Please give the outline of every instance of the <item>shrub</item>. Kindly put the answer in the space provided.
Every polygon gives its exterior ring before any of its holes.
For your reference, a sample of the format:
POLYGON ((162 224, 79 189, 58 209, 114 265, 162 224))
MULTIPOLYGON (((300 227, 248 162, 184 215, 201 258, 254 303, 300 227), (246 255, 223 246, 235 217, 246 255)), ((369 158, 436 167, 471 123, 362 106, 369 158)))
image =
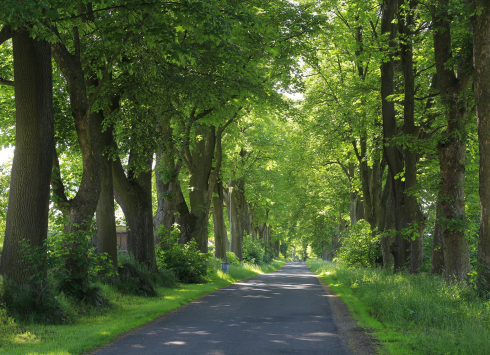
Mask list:
POLYGON ((364 220, 359 220, 352 228, 346 237, 341 238, 342 247, 337 252, 337 260, 343 263, 344 265, 352 267, 374 267, 376 260, 381 254, 378 241, 371 228, 370 224, 364 220))
POLYGON ((157 248, 157 264, 159 269, 169 269, 173 271, 180 282, 187 283, 200 283, 204 281, 204 277, 207 273, 207 267, 206 263, 211 254, 207 253, 201 253, 199 250, 196 242, 192 240, 186 244, 178 244, 179 232, 178 228, 176 225, 165 243, 170 247, 164 251, 161 247, 157 248))
POLYGON ((226 252, 226 254, 227 260, 230 265, 240 265, 240 262, 238 258, 235 253, 231 252, 226 252))
POLYGON ((98 280, 99 276, 102 273, 107 276, 115 275, 115 271, 106 253, 96 253, 96 249, 91 240, 92 231, 79 231, 72 233, 57 233, 49 237, 47 245, 49 264, 52 268, 51 273, 55 283, 57 290, 86 303, 96 306, 101 306, 106 305, 107 301, 102 296, 98 287, 90 285, 98 280))
POLYGON ((245 235, 243 239, 243 261, 256 264, 260 264, 263 260, 265 252, 264 248, 258 240, 252 240, 252 236, 245 235))
MULTIPOLYGON (((132 265, 142 273, 153 286, 170 288, 176 286, 179 281, 173 271, 163 268, 156 271, 150 271, 146 266, 139 263, 132 257, 128 254, 120 254, 118 260, 118 264, 121 266, 127 263, 132 265)), ((142 296, 149 296, 151 295, 139 286, 139 281, 127 274, 124 274, 117 277, 113 276, 106 278, 105 282, 109 284, 123 294, 130 294, 142 296)))
POLYGON ((39 292, 39 289, 31 285, 20 285, 13 281, 3 278, 0 290, 0 301, 4 303, 9 315, 15 318, 31 321, 45 323, 52 323, 57 324, 65 321, 65 316, 62 308, 48 289, 43 292, 39 292))

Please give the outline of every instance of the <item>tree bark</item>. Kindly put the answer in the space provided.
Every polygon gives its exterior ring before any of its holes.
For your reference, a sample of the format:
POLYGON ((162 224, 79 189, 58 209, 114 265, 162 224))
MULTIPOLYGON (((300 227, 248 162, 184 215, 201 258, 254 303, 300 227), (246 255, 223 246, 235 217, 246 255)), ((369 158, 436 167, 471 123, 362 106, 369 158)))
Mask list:
MULTIPOLYGON (((381 91, 384 145, 384 152, 390 174, 395 208, 395 226, 397 232, 393 243, 391 249, 394 259, 394 271, 396 272, 407 267, 410 248, 409 242, 403 237, 402 230, 408 227, 406 209, 404 205, 404 190, 403 182, 397 176, 404 171, 404 166, 401 153, 397 147, 390 140, 397 136, 398 130, 395 112, 394 102, 386 99, 390 96, 394 94, 394 67, 393 54, 390 52, 388 59, 381 64, 381 91)), ((390 50, 393 51, 394 41, 396 31, 393 22, 398 5, 396 0, 385 0, 382 5, 381 33, 385 34, 389 33, 390 40, 389 45, 390 50)))
MULTIPOLYGON (((82 59, 80 55, 80 43, 76 27, 74 33, 75 54, 70 53, 66 47, 60 41, 51 45, 53 57, 67 82, 67 90, 70 96, 70 102, 83 163, 82 178, 76 196, 69 201, 66 196, 59 168, 59 160, 55 151, 53 162, 53 174, 51 182, 58 209, 63 213, 65 220, 64 233, 83 234, 89 230, 92 218, 96 210, 101 189, 100 153, 93 122, 91 115, 91 105, 88 100, 87 91, 88 82, 85 81, 85 73, 82 66, 82 59)), ((76 255, 80 244, 76 241, 67 245, 70 255, 64 264, 70 275, 67 284, 60 286, 69 292, 75 291, 77 297, 83 297, 83 291, 89 287, 87 275, 88 262, 81 262, 71 255, 76 255)), ((90 102, 94 102, 96 93, 92 97, 90 102)), ((81 255, 82 260, 88 256, 81 255)))
POLYGON ((443 237, 444 231, 442 206, 440 201, 441 197, 439 192, 436 203, 436 213, 434 227, 433 237, 433 241, 431 261, 431 274, 442 275, 444 271, 444 256, 443 237))
POLYGON ((193 239, 196 241, 201 252, 207 252, 208 234, 208 218, 210 203, 207 199, 209 184, 209 178, 211 174, 215 147, 216 143, 216 134, 214 126, 202 128, 195 134, 203 136, 196 144, 194 149, 191 154, 192 166, 190 181, 191 188, 189 195, 191 210, 192 214, 197 217, 196 227, 193 233, 193 239))
POLYGON ((445 219, 444 242, 445 276, 449 282, 465 280, 470 270, 468 244, 465 238, 465 215, 464 192, 466 148, 464 137, 466 130, 465 126, 467 121, 467 92, 471 84, 472 74, 468 67, 471 62, 467 57, 460 58, 457 76, 447 64, 452 58, 451 47, 451 35, 450 20, 447 12, 448 0, 440 0, 433 16, 434 30, 434 45, 438 87, 441 95, 441 99, 446 108, 447 127, 444 133, 444 137, 438 144, 441 178, 441 209, 445 219))
MULTIPOLYGON (((101 158, 101 191, 98 202, 96 211, 97 231, 97 253, 107 253, 114 267, 118 268, 117 253, 117 240, 115 214, 113 181, 112 172, 112 160, 108 155, 108 151, 101 158)), ((100 111, 92 114, 94 121, 95 129, 97 133, 97 138, 101 148, 110 148, 113 143, 111 127, 103 132, 103 126, 104 114, 100 111)))
POLYGON ((478 265, 477 274, 479 286, 486 291, 490 291, 490 143, 490 103, 489 99, 490 95, 490 10, 487 1, 481 0, 472 0, 474 11, 482 11, 472 17, 473 31, 473 44, 474 66, 475 72, 474 87, 478 125, 480 164, 479 178, 481 213, 480 231, 478 245, 478 265))
POLYGON ((133 160, 145 163, 146 168, 136 176, 130 169, 127 177, 125 173, 119 158, 114 161, 112 166, 113 170, 114 190, 116 199, 125 214, 128 232, 128 250, 138 262, 145 265, 151 270, 156 270, 156 265, 153 229, 152 192, 151 177, 152 179, 152 153, 149 153, 145 156, 135 156, 130 153, 130 167, 133 160))
POLYGON ((215 187, 215 192, 213 196, 213 218, 214 226, 215 248, 215 254, 216 258, 226 261, 226 252, 228 243, 227 232, 225 224, 223 205, 224 201, 223 188, 223 184, 219 180, 215 187))
POLYGON ((30 279, 34 274, 39 272, 46 273, 44 269, 35 269, 28 259, 21 251, 20 241, 24 240, 33 248, 42 247, 47 237, 50 185, 54 144, 53 104, 51 55, 50 44, 46 41, 31 38, 27 30, 19 29, 13 35, 13 51, 14 61, 16 120, 16 143, 11 175, 10 188, 5 235, 0 270, 4 276, 20 285, 28 284, 42 292, 37 279, 30 279))

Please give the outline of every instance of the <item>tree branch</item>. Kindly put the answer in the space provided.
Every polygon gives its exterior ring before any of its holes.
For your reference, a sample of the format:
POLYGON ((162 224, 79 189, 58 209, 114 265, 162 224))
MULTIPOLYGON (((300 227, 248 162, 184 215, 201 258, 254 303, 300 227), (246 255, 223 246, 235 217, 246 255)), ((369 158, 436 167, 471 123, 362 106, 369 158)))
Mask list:
POLYGON ((14 87, 14 81, 7 80, 0 78, 0 85, 4 85, 14 87))
POLYGON ((5 25, 0 31, 0 45, 2 44, 13 36, 14 31, 12 29, 10 25, 5 25))

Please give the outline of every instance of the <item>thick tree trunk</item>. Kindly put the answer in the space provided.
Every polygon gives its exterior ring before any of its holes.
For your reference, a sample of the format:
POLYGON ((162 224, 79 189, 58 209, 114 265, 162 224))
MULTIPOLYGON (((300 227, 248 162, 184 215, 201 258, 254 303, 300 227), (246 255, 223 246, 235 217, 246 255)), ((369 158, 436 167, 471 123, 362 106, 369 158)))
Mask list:
MULTIPOLYGON (((151 168, 152 158, 150 153, 149 156, 141 157, 137 161, 146 161, 147 171, 140 172, 136 178, 130 170, 127 178, 119 159, 113 162, 113 168, 114 190, 116 199, 125 214, 128 232, 128 249, 137 261, 145 265, 151 270, 156 270, 155 250, 153 230, 152 205, 152 186, 151 182, 152 174, 151 168)), ((130 161, 132 160, 131 153, 130 154, 130 161)))
POLYGON ((475 77, 474 87, 478 124, 478 128, 480 163, 479 180, 480 192, 481 214, 480 230, 478 246, 478 280, 480 287, 487 291, 490 291, 490 143, 490 39, 490 9, 488 5, 488 1, 480 0, 472 0, 474 11, 478 10, 482 12, 474 16, 472 20, 473 26, 473 46, 475 77))
POLYGON ((446 108, 447 125, 443 140, 438 143, 441 177, 441 209, 445 218, 444 241, 445 276, 448 281, 461 281, 465 280, 470 270, 468 244, 465 238, 465 214, 464 191, 466 148, 464 139, 467 119, 466 110, 467 105, 466 98, 467 92, 471 84, 472 73, 468 70, 468 66, 471 62, 466 58, 461 58, 458 67, 458 76, 446 65, 452 59, 451 46, 451 37, 450 20, 447 15, 448 0, 442 0, 437 3, 439 7, 433 16, 434 28, 434 45, 438 87, 440 91, 442 100, 446 108))
POLYGON ((39 272, 44 274, 47 270, 33 269, 27 257, 22 253, 20 242, 24 240, 32 248, 42 247, 47 237, 50 185, 54 144, 53 104, 51 56, 50 44, 46 41, 31 38, 28 31, 20 29, 13 34, 14 73, 15 79, 16 129, 16 140, 14 158, 12 168, 5 236, 1 261, 0 271, 4 276, 20 285, 28 284, 42 292, 38 279, 30 277, 39 272))
MULTIPOLYGON (((386 98, 394 94, 394 63, 392 55, 390 53, 388 59, 381 64, 381 89, 382 107, 384 147, 384 152, 387 162, 391 178, 391 183, 395 206, 395 226, 397 231, 394 242, 391 249, 394 259, 394 271, 396 272, 407 267, 410 247, 410 243, 405 239, 401 233, 403 229, 408 227, 407 218, 407 213, 404 203, 404 195, 405 188, 401 179, 395 179, 396 176, 404 171, 404 166, 401 153, 398 149, 390 140, 397 136, 398 130, 395 112, 394 102, 386 98)), ((382 5, 382 9, 381 30, 382 34, 390 33, 390 50, 394 45, 393 40, 395 36, 396 32, 393 22, 395 13, 398 5, 396 0, 386 0, 382 5)))
MULTIPOLYGON (((117 253, 117 240, 115 214, 113 181, 112 172, 112 160, 106 152, 106 156, 101 156, 101 190, 96 211, 97 231, 97 249, 98 253, 107 253, 114 267, 118 268, 117 253)), ((104 116, 101 111, 92 114, 98 141, 101 147, 108 148, 112 145, 113 140, 111 128, 103 132, 103 124, 104 116)))

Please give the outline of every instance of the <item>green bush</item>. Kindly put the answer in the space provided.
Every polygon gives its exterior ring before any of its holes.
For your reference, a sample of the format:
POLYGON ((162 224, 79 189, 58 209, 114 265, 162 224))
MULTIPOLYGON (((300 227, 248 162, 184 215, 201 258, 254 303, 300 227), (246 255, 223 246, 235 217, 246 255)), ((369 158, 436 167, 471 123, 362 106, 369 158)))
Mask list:
MULTIPOLYGON (((118 256, 118 263, 120 266, 127 263, 131 264, 143 274, 154 287, 166 287, 168 288, 175 287, 179 281, 173 271, 162 268, 156 271, 150 271, 147 266, 139 263, 129 254, 125 253, 118 256)), ((140 287, 139 281, 127 274, 124 274, 117 277, 112 276, 105 279, 105 282, 123 294, 129 294, 143 296, 151 296, 140 287)))
POLYGON ((13 281, 3 278, 0 287, 0 300, 5 306, 8 315, 12 317, 28 321, 57 324, 64 322, 65 318, 64 312, 61 306, 48 289, 41 292, 39 288, 34 287, 30 285, 20 285, 13 281))
POLYGON ((101 273, 107 276, 115 275, 115 271, 106 253, 96 253, 96 247, 92 244, 91 236, 95 232, 92 230, 69 233, 62 232, 54 234, 48 238, 47 247, 48 263, 51 269, 50 272, 57 290, 86 303, 96 306, 102 306, 106 305, 106 301, 102 296, 98 287, 91 285, 98 280, 101 273))
POLYGON ((264 248, 258 240, 252 240, 252 236, 245 235, 243 239, 243 261, 255 264, 260 264, 263 260, 265 252, 264 248))
POLYGON ((207 261, 210 256, 210 253, 201 253, 196 242, 192 240, 186 244, 178 244, 179 232, 178 228, 174 226, 174 229, 166 242, 168 249, 157 248, 157 265, 160 270, 165 269, 169 269, 173 271, 180 282, 187 283, 202 283, 207 273, 207 261))
POLYGON ((226 252, 226 254, 227 260, 230 265, 240 265, 240 262, 238 258, 235 253, 231 252, 226 252))
POLYGON ((342 247, 337 252, 337 260, 347 266, 352 267, 374 267, 376 260, 381 254, 380 248, 377 238, 371 230, 370 224, 364 220, 359 220, 352 228, 347 236, 341 238, 342 247))

